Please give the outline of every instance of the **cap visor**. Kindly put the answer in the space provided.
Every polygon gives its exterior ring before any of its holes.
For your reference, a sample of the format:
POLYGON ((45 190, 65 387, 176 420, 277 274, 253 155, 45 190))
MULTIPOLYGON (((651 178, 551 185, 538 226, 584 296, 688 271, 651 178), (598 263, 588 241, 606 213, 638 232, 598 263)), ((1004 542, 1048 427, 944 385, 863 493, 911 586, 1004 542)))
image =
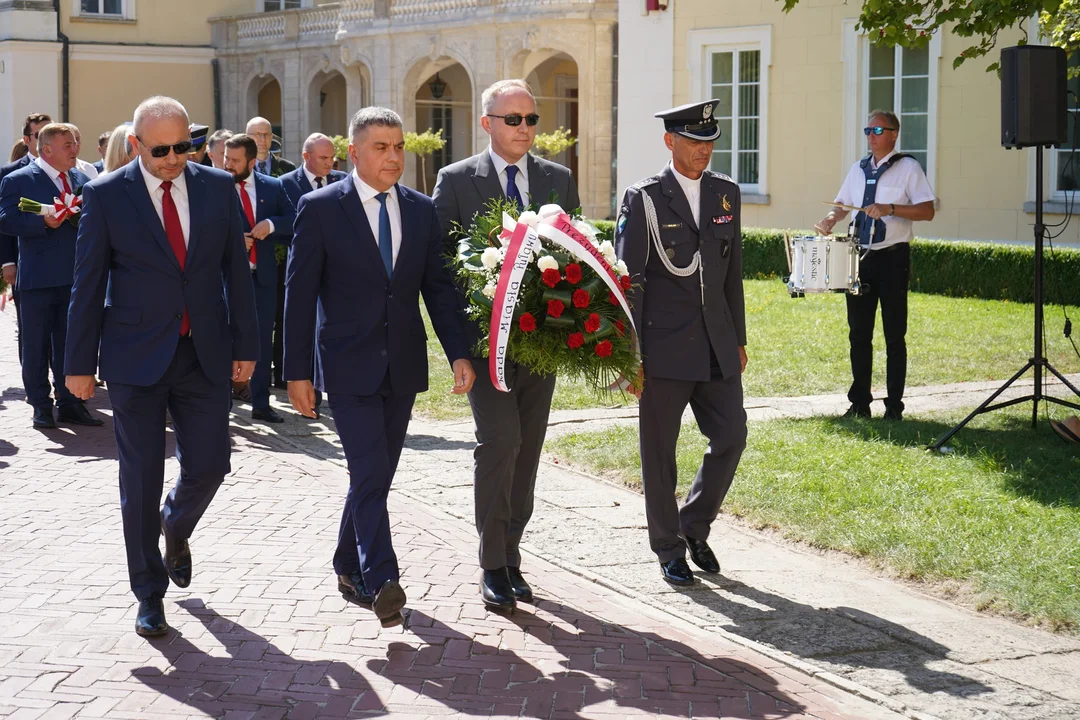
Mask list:
POLYGON ((721 131, 719 127, 716 127, 716 129, 712 131, 705 130, 693 132, 694 131, 678 131, 678 134, 693 140, 702 141, 714 141, 721 136, 721 131))

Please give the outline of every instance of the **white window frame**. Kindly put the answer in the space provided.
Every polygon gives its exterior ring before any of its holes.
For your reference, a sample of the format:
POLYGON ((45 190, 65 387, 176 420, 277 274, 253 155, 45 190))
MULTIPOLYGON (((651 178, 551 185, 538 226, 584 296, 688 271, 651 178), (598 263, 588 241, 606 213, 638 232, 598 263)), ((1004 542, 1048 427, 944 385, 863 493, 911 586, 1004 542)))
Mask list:
MULTIPOLYGON (((255 12, 259 13, 270 12, 282 12, 282 10, 270 11, 264 10, 264 0, 255 0, 255 12)), ((301 0, 300 5, 300 9, 312 7, 314 0, 301 0)), ((279 4, 284 4, 282 0, 278 0, 279 4)))
MULTIPOLYGON (((82 0, 72 0, 72 17, 77 17, 89 19, 112 20, 123 20, 134 21, 136 17, 135 9, 136 5, 136 0, 120 0, 121 6, 121 14, 87 13, 82 12, 82 0)), ((99 7, 103 6, 104 0, 99 0, 99 7)))
MULTIPOLYGON (((844 67, 843 120, 842 124, 844 135, 841 179, 846 176, 851 166, 866 154, 866 141, 862 131, 867 115, 873 108, 869 108, 869 57, 870 49, 869 36, 866 32, 856 29, 858 18, 846 18, 842 23, 841 59, 844 67)), ((929 42, 927 118, 927 146, 926 175, 932 187, 936 187, 940 58, 942 54, 942 39, 940 30, 932 35, 929 42)), ((903 127, 901 126, 899 149, 903 148, 903 127)), ((900 82, 893 91, 900 93, 900 82)))
MULTIPOLYGON (((758 183, 740 183, 744 201, 768 202, 768 133, 771 54, 772 25, 752 26, 695 30, 688 32, 689 100, 693 101, 711 98, 712 54, 718 52, 758 51, 760 59, 758 149, 758 183)), ((733 145, 733 163, 737 161, 738 148, 733 145)))

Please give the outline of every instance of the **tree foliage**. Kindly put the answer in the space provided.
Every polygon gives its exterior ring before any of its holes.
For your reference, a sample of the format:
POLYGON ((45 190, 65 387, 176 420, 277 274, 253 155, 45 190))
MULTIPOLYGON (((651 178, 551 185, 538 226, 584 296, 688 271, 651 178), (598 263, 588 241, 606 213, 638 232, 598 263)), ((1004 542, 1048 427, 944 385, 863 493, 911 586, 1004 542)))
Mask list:
POLYGON ((430 128, 422 133, 408 132, 404 133, 405 150, 419 156, 421 160, 421 180, 424 193, 427 194, 426 176, 426 157, 443 148, 447 141, 442 135, 443 129, 433 132, 430 128))
POLYGON ((552 159, 577 143, 577 138, 572 136, 568 130, 561 126, 551 133, 540 133, 535 136, 533 147, 535 153, 546 159, 552 159))
POLYGON ((348 147, 350 143, 349 139, 339 135, 331 136, 330 138, 334 146, 336 159, 343 161, 348 158, 348 147))
MULTIPOLYGON (((1063 47, 1070 52, 1080 44, 1080 0, 863 0, 858 27, 869 34, 873 41, 887 45, 914 48, 924 47, 937 29, 946 26, 953 35, 971 39, 972 44, 962 50, 953 61, 954 69, 969 60, 987 55, 995 48, 999 33, 1010 28, 1019 28, 1024 34, 1021 45, 1031 40, 1023 22, 1038 15, 1044 33, 1050 37, 1052 43, 1063 47)), ((792 10, 800 0, 777 0, 783 2, 785 12, 792 10)), ((996 71, 1000 64, 995 61, 988 66, 987 71, 996 71)))

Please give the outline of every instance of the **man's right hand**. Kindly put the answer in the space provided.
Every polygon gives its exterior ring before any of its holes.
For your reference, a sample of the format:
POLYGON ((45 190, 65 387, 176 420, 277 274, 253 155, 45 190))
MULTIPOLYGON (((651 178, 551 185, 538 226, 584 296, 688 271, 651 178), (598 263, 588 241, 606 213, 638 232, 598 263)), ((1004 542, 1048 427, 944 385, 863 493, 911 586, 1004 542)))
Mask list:
POLYGON ((293 407, 299 414, 312 419, 319 418, 315 408, 315 390, 313 384, 310 380, 300 380, 298 381, 288 381, 287 386, 287 390, 290 401, 293 407))
POLYGON ((16 285, 17 273, 17 265, 12 264, 2 268, 2 276, 5 283, 14 290, 16 285))
POLYGON ((88 400, 94 396, 95 380, 94 375, 77 375, 79 376, 68 375, 65 379, 65 384, 67 388, 74 396, 83 401, 88 400))
POLYGON ((45 215, 43 217, 45 224, 48 228, 55 229, 59 227, 64 221, 63 220, 51 215, 45 215))

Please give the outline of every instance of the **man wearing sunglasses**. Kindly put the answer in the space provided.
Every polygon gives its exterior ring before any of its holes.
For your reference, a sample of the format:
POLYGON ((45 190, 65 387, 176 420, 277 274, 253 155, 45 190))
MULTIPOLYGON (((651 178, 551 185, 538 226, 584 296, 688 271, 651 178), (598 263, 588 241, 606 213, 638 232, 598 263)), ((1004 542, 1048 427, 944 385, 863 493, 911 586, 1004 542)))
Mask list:
MULTIPOLYGON (((484 603, 491 608, 512 609, 517 601, 532 602, 532 590, 521 574, 518 545, 532 513, 534 488, 556 377, 538 375, 509 361, 506 368, 511 392, 498 392, 489 378, 487 358, 472 358, 477 378, 469 397, 476 428, 474 479, 475 520, 480 539, 479 559, 483 572, 480 588, 484 603)), ((433 196, 449 252, 457 248, 451 233, 456 223, 468 228, 475 214, 487 212, 487 203, 494 198, 508 198, 522 208, 534 204, 547 204, 554 193, 555 201, 568 211, 580 207, 577 186, 569 169, 529 154, 539 118, 531 89, 524 80, 501 80, 483 92, 481 125, 490 137, 490 146, 474 156, 441 169, 433 196)), ((483 334, 479 325, 466 321, 469 346, 473 352, 483 334)), ((468 304, 463 295, 459 296, 462 309, 468 304)))
MULTIPOLYGON (((874 323, 879 300, 886 347, 886 382, 885 419, 901 421, 904 407, 902 400, 906 381, 906 361, 907 297, 910 274, 910 242, 913 236, 912 222, 934 219, 934 194, 919 162, 911 156, 895 152, 901 125, 896 115, 886 110, 874 110, 863 131, 868 143, 869 154, 852 166, 834 202, 861 208, 852 222, 864 255, 860 263, 860 295, 846 294, 851 362, 853 381, 848 394, 850 405, 844 417, 870 418, 874 323)), ((835 206, 815 227, 822 234, 829 234, 848 211, 835 206)))
POLYGON ((168 632, 162 599, 171 581, 183 589, 192 581, 192 559, 188 540, 230 468, 229 416, 231 381, 249 380, 259 353, 255 297, 232 175, 187 161, 191 145, 187 110, 174 99, 156 95, 137 107, 128 140, 138 151, 137 159, 84 188, 69 316, 66 363, 67 387, 81 400, 94 396, 94 370, 108 383, 120 468, 121 508, 130 585, 139 602, 135 631, 142 636, 158 636, 168 632), (180 472, 159 513, 164 480, 166 410, 173 421, 180 472), (165 554, 159 551, 159 536, 164 538, 165 554))

